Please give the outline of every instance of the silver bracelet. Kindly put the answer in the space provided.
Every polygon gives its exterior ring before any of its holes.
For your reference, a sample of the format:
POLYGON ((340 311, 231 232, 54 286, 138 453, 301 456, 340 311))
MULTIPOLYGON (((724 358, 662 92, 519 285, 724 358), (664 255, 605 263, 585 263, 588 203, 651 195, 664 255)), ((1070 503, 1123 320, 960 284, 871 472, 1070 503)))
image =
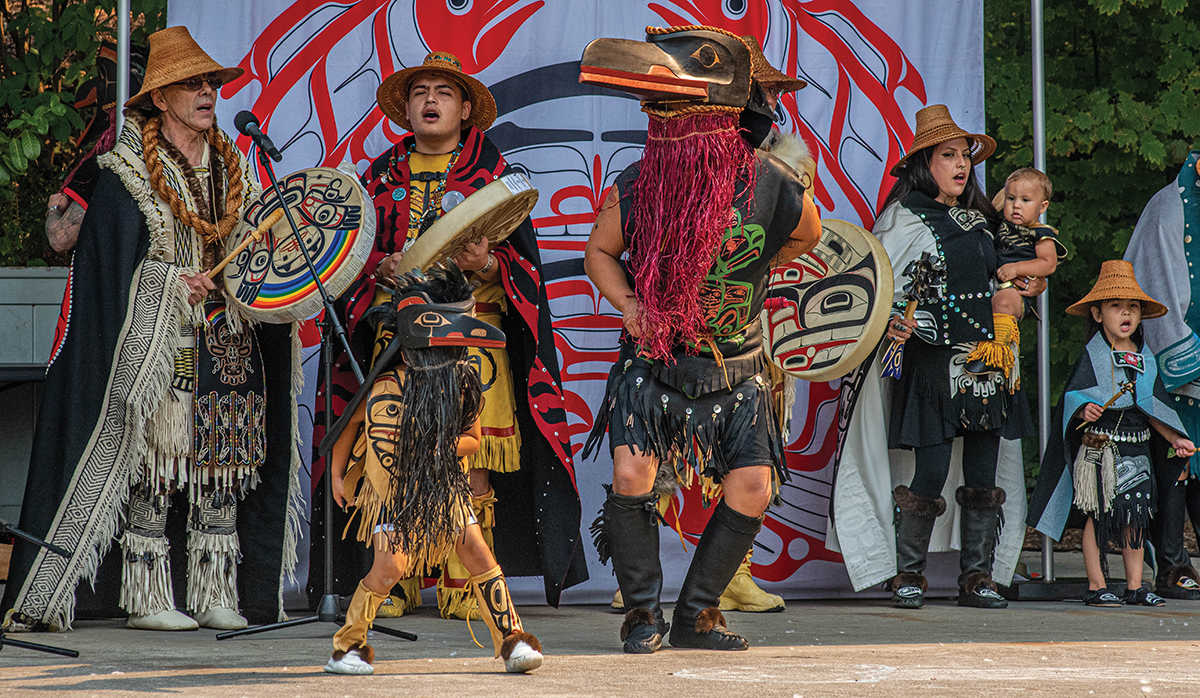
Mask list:
POLYGON ((489 252, 487 255, 487 260, 486 264, 475 272, 477 274, 484 274, 491 270, 494 264, 495 259, 493 255, 489 252))

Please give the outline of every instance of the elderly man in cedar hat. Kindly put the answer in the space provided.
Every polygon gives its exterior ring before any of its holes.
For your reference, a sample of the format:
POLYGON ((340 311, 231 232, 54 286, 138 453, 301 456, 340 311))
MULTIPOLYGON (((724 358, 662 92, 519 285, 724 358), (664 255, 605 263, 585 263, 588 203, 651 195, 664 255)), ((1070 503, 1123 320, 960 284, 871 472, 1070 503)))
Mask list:
POLYGON ((74 614, 76 584, 83 578, 96 579, 100 597, 118 596, 109 578, 114 566, 120 566, 119 605, 129 613, 128 627, 158 630, 246 627, 247 617, 263 623, 283 618, 281 583, 295 561, 296 517, 287 515, 299 461, 293 441, 299 355, 293 351, 295 325, 250 325, 204 272, 223 256, 225 242, 258 190, 245 159, 214 121, 218 89, 243 71, 220 66, 198 46, 184 27, 171 27, 151 35, 146 74, 140 91, 126 102, 125 121, 114 148, 98 159, 101 170, 80 229, 70 289, 70 315, 54 349, 37 426, 21 522, 23 529, 73 552, 67 557, 19 544, 5 597, 7 628, 69 629, 74 614), (187 535, 173 544, 187 547, 186 614, 177 611, 166 530, 171 501, 187 500, 187 535), (114 539, 119 539, 120 555, 100 566, 114 539))
MULTIPOLYGON (((468 247, 454 260, 474 284, 477 316, 502 329, 509 341, 506 348, 471 347, 470 360, 479 368, 485 391, 481 449, 469 459, 472 507, 490 546, 496 519, 505 520, 505 540, 498 557, 507 575, 543 575, 548 602, 556 606, 561 591, 588 578, 578 539, 580 505, 573 481, 569 441, 556 353, 536 235, 527 217, 505 241, 492 248, 486 236, 468 247)), ((358 321, 406 269, 396 268, 404 251, 447 211, 479 189, 512 171, 497 148, 482 134, 497 118, 496 102, 484 84, 464 72, 452 53, 431 52, 421 64, 388 76, 377 90, 378 106, 387 118, 412 133, 373 161, 361 178, 378 211, 377 243, 359 279, 345 292, 346 322, 357 359, 370 363, 377 347, 387 344, 358 321)), ((454 552, 443 566, 437 594, 441 616, 480 619, 478 607, 467 586, 470 575, 454 552)), ((368 566, 362 546, 335 545, 334 566, 338 594, 350 594, 361 570, 368 566)), ((420 604, 420 579, 402 581, 399 593, 386 600, 378 615, 392 618, 420 604)), ((344 354, 335 367, 333 403, 338 416, 356 388, 344 354)), ((314 566, 310 571, 310 593, 321 585, 320 541, 314 536, 314 566)), ((323 428, 317 427, 315 443, 323 437, 323 428)), ((324 404, 323 392, 319 391, 317 409, 324 404)), ((345 514, 335 512, 336 527, 345 514)))

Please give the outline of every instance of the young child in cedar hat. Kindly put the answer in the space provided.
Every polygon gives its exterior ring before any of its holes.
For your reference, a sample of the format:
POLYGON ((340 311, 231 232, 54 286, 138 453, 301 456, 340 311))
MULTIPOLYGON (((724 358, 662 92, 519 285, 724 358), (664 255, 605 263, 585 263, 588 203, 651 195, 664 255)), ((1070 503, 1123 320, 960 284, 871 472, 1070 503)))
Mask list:
POLYGON ((1085 297, 1068 308, 1066 313, 1089 318, 1089 339, 1073 371, 1056 412, 1057 430, 1052 434, 1030 504, 1029 525, 1059 540, 1065 527, 1084 527, 1083 545, 1089 588, 1082 601, 1089 606, 1113 607, 1122 605, 1164 606, 1165 600, 1142 586, 1144 534, 1156 512, 1155 468, 1172 467, 1186 473, 1187 458, 1196 450, 1170 405, 1152 352, 1144 352, 1139 321, 1167 314, 1167 308, 1144 293, 1137 282, 1131 262, 1115 260, 1104 262, 1097 283, 1085 297), (1105 556, 1110 538, 1120 542, 1127 583, 1126 592, 1121 597, 1107 589, 1105 556), (1151 449, 1151 429, 1165 438, 1180 459, 1167 461, 1168 454, 1151 449))

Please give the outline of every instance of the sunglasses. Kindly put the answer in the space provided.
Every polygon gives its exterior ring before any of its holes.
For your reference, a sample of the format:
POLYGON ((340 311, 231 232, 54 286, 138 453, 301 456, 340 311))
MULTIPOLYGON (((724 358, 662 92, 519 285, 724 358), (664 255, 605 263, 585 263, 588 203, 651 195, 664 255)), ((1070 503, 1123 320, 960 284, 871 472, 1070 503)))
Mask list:
POLYGON ((197 91, 201 89, 206 82, 213 90, 218 90, 224 85, 224 79, 214 74, 196 76, 171 84, 182 87, 189 91, 197 91))

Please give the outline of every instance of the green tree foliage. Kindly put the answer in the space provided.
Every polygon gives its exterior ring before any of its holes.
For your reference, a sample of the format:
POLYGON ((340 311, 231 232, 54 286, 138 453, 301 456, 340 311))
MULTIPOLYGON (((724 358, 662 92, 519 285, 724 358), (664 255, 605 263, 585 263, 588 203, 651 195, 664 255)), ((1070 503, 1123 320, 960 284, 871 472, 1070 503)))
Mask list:
MULTIPOLYGON (((1200 139, 1200 6, 1185 0, 1091 0, 1085 3, 1046 3, 1044 21, 1047 171, 1055 187, 1047 221, 1058 229, 1071 254, 1052 278, 1050 292, 1050 344, 1052 397, 1056 401, 1084 342, 1084 320, 1065 315, 1064 309, 1089 291, 1104 260, 1121 258, 1140 213, 1153 194, 1174 178, 1190 150, 1200 139)), ((1030 1, 1026 0, 985 0, 985 93, 988 133, 997 137, 998 148, 988 167, 988 193, 996 193, 1014 168, 1033 165, 1030 1)), ((1036 368, 1033 323, 1027 321, 1022 369, 1032 390, 1036 368)))
MULTIPOLYGON (((45 239, 44 228, 46 202, 80 154, 74 146, 91 114, 78 114, 72 107, 76 86, 96 74, 95 60, 102 39, 115 39, 115 0, 0 0, 0 143, 0 266, 67 262, 67 256, 54 254, 45 239)), ((147 35, 165 25, 167 0, 133 0, 133 41, 145 44, 147 35)))

